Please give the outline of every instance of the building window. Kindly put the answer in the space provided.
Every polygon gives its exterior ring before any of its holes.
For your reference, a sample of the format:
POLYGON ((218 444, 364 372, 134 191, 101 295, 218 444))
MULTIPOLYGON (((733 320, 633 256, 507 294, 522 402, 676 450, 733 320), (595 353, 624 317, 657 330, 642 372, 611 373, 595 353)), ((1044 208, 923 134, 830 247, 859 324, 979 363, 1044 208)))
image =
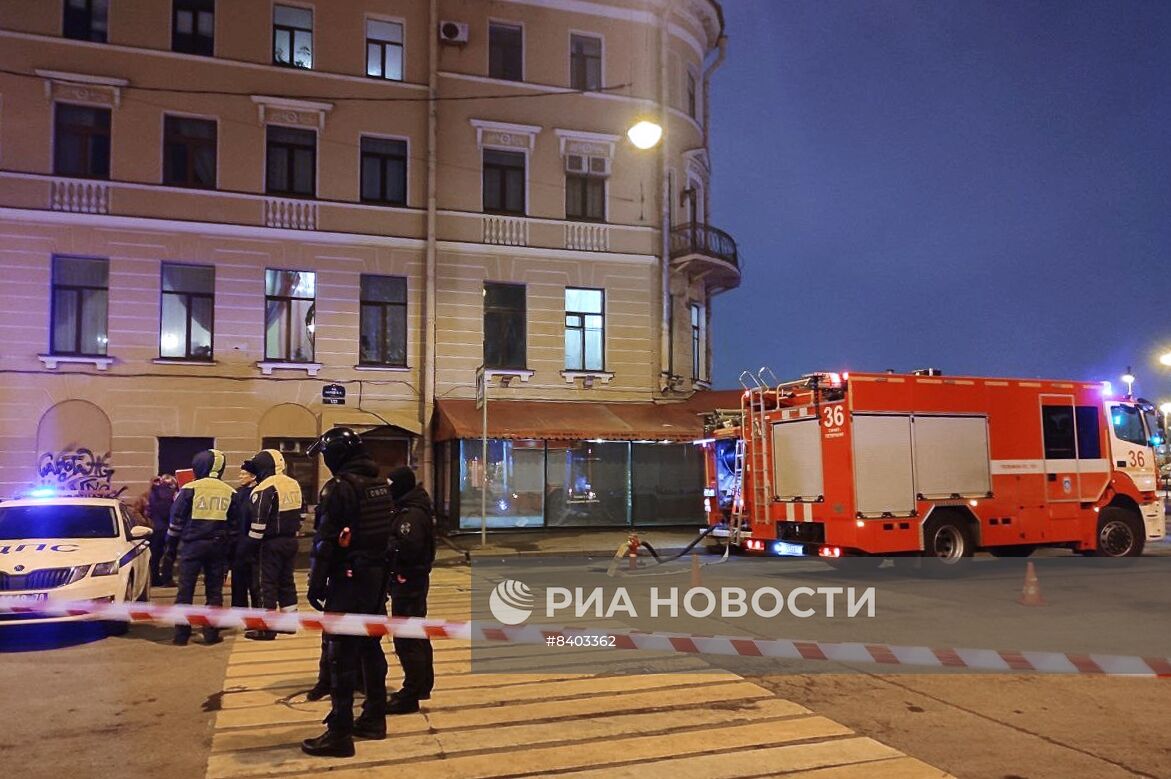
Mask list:
POLYGON ((65 257, 54 257, 52 269, 52 325, 50 350, 53 354, 70 355, 103 356, 107 354, 108 336, 108 286, 109 264, 107 259, 65 257))
POLYGON ((158 443, 158 468, 154 473, 163 474, 173 474, 178 470, 191 468, 192 461, 195 455, 202 451, 214 448, 214 438, 208 437, 160 437, 156 438, 158 443))
POLYGON ((606 158, 571 154, 566 156, 566 219, 605 222, 606 214, 606 184, 609 162, 606 158))
POLYGON ((525 171, 526 159, 524 153, 485 149, 483 153, 483 202, 485 212, 523 215, 526 211, 525 184, 525 171))
POLYGON ((161 273, 161 298, 160 357, 170 359, 211 360, 213 355, 214 309, 214 266, 209 266, 163 263, 161 273))
POLYGON ((55 111, 54 150, 54 171, 55 175, 88 178, 108 179, 110 175, 110 159, 111 113, 109 109, 94 108, 67 104, 57 104, 55 111))
POLYGON ((504 80, 523 81, 523 30, 522 26, 497 23, 489 23, 489 77, 504 80))
POLYGON ((273 26, 273 59, 275 64, 306 69, 311 69, 313 62, 313 10, 305 8, 280 5, 275 5, 274 9, 273 26))
POLYGON ((164 184, 189 187, 215 189, 217 180, 217 123, 211 120, 166 116, 164 122, 164 184))
POLYGON ((310 197, 315 196, 316 160, 316 135, 313 131, 275 126, 268 126, 267 131, 266 170, 266 193, 310 197))
POLYGON ((65 0, 63 34, 65 38, 103 43, 107 41, 108 23, 108 0, 65 0))
POLYGON ((604 291, 599 289, 565 288, 565 366, 567 370, 588 371, 604 371, 604 291))
POLYGON ((360 280, 360 363, 364 365, 378 365, 398 367, 407 367, 407 280, 403 277, 362 274, 360 280))
POLYGON ((602 39, 594 36, 571 34, 570 49, 570 62, 571 88, 576 90, 591 91, 600 89, 602 85, 602 39))
POLYGON ((486 368, 505 369, 526 369, 526 289, 524 285, 486 282, 484 286, 484 364, 486 368))
POLYGON ((368 19, 366 25, 367 75, 371 77, 399 81, 403 80, 403 27, 400 23, 368 19))
POLYGON ((212 56, 214 52, 214 26, 215 0, 173 0, 172 39, 172 51, 208 56, 212 56))
POLYGON ((406 141, 366 137, 361 138, 361 198, 363 202, 380 203, 402 206, 406 205, 407 171, 407 145, 406 141))
POLYGON ((629 524, 630 444, 624 442, 548 441, 546 447, 546 526, 620 526, 629 524))
POLYGON ((296 362, 312 362, 314 358, 315 308, 315 273, 268 269, 266 275, 265 360, 296 362))
POLYGON ((692 303, 689 307, 690 315, 692 358, 692 379, 700 379, 704 377, 703 369, 704 325, 704 311, 701 305, 692 303))
POLYGON ((694 119, 697 117, 697 83, 694 74, 688 71, 686 75, 686 84, 687 114, 694 119))

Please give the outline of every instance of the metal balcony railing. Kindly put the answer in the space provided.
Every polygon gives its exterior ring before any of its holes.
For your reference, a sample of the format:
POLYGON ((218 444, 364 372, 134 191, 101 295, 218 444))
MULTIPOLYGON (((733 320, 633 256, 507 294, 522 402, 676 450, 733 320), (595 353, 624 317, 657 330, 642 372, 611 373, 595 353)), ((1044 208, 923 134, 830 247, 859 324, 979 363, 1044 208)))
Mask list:
POLYGON ((716 258, 729 263, 739 269, 739 261, 736 242, 729 234, 710 225, 697 223, 689 223, 672 228, 670 235, 670 253, 672 259, 693 254, 697 254, 716 258))

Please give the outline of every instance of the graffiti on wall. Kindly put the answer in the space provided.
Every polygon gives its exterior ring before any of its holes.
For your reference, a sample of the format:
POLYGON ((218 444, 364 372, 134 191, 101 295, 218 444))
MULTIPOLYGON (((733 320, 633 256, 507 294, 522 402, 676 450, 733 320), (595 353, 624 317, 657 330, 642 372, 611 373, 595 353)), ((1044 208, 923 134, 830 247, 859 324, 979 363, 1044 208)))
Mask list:
POLYGON ((97 496, 119 497, 126 489, 125 485, 115 490, 111 482, 116 470, 110 465, 111 453, 97 454, 87 448, 71 445, 56 453, 45 452, 39 456, 38 470, 39 484, 43 486, 51 486, 63 492, 83 492, 97 496))

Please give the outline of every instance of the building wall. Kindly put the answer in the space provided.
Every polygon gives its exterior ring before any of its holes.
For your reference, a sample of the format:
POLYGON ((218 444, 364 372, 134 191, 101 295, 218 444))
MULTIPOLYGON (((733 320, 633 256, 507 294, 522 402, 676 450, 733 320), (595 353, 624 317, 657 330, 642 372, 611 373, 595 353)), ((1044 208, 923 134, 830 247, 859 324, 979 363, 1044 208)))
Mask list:
MULTIPOLYGON (((428 52, 432 37, 425 0, 331 0, 314 6, 314 70, 272 66, 272 3, 267 0, 217 2, 214 58, 170 52, 171 2, 111 2, 108 43, 63 39, 61 3, 0 3, 0 80, 0 460, 0 498, 38 478, 38 422, 61 401, 85 398, 109 419, 112 481, 138 491, 154 473, 158 436, 212 436, 235 465, 260 445, 265 415, 280 404, 299 404, 315 418, 319 430, 340 422, 421 430, 425 329, 428 52), (51 266, 54 255, 102 256, 110 261, 108 366, 49 362, 51 266), (197 365, 159 360, 160 266, 163 261, 215 265, 215 364, 197 365), (318 275, 315 375, 303 369, 264 372, 264 269, 314 270, 318 275), (358 294, 360 273, 398 274, 408 279, 408 368, 358 370, 358 294), (60 101, 111 108, 111 172, 108 182, 70 182, 53 176, 53 106, 60 101), (169 114, 216 119, 218 130, 216 190, 162 186, 163 116, 169 114), (317 198, 294 203, 265 193, 265 125, 297 126, 317 131, 317 198), (359 148, 363 134, 401 138, 408 141, 407 205, 395 207, 359 203, 359 148), (405 24, 405 77, 401 83, 364 77, 365 18, 391 19, 405 24), (308 229, 291 229, 272 214, 291 206, 308 209, 308 229), (332 382, 348 387, 346 407, 322 406, 321 387, 332 382), (68 205, 62 192, 98 193, 98 205, 68 205), (81 85, 64 73, 126 81, 81 85), (301 100, 284 106, 271 97, 301 100)), ((526 284, 529 379, 504 391, 514 398, 643 401, 663 396, 659 366, 662 152, 635 150, 622 135, 638 118, 657 117, 659 4, 648 0, 578 3, 556 0, 439 0, 439 18, 468 23, 472 37, 466 46, 438 45, 435 397, 471 397, 482 354, 484 280, 526 284), (568 286, 602 287, 606 293, 606 365, 613 378, 588 390, 563 376, 564 288, 568 286), (564 131, 601 137, 611 159, 606 224, 586 225, 565 220, 564 131), (500 220, 482 214, 481 155, 505 143, 528 153, 528 214, 512 221, 523 230, 522 245, 504 245, 490 234, 500 220), (521 23, 525 34, 525 83, 488 79, 488 20, 521 23), (568 95, 570 31, 602 35, 606 93, 568 95), (484 130, 485 124, 535 127, 528 135, 484 130)), ((668 39, 667 168, 680 183, 705 149, 700 122, 685 115, 687 69, 699 76, 719 34, 713 2, 678 3, 668 39)), ((686 324, 686 298, 705 298, 703 279, 673 272, 677 323, 686 324)), ((675 364, 690 365, 689 330, 676 325, 675 364)), ((68 442, 84 449, 104 443, 100 425, 68 442)), ((687 219, 677 201, 672 203, 673 220, 687 219)))

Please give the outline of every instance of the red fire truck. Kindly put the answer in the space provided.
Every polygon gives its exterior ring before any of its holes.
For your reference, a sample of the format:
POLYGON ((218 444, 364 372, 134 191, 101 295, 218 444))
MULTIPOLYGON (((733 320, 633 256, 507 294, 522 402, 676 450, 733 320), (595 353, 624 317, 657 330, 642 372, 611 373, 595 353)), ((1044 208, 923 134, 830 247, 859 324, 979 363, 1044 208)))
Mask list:
POLYGON ((1114 557, 1141 555, 1145 542, 1165 535, 1164 508, 1158 496, 1155 450, 1163 435, 1154 406, 1142 400, 1114 394, 1107 383, 942 376, 935 370, 910 373, 821 373, 774 385, 748 373, 740 408, 709 417, 706 511, 715 536, 727 537, 729 545, 770 554, 816 555, 824 558, 921 556, 953 564, 982 548, 998 556, 1025 556, 1042 546, 1066 547, 1080 553, 1114 557))

